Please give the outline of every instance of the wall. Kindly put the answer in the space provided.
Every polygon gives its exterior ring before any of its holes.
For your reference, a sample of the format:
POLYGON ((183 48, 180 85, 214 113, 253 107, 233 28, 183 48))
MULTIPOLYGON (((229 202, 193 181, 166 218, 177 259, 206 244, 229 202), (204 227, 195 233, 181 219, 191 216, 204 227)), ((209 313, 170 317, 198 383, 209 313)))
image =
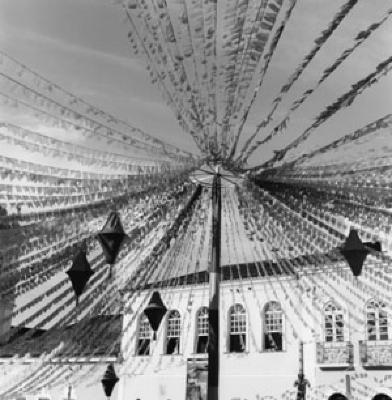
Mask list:
MULTIPOLYGON (((391 373, 392 365, 374 369, 364 368, 359 355, 359 341, 366 339, 365 316, 365 303, 373 297, 382 295, 373 279, 377 271, 367 265, 361 277, 353 278, 348 268, 339 264, 320 272, 314 271, 299 275, 299 279, 271 277, 263 280, 245 280, 221 284, 220 309, 220 398, 230 400, 259 399, 266 395, 279 399, 283 396, 294 396, 296 389, 293 385, 297 377, 299 366, 299 340, 304 341, 304 361, 305 375, 312 385, 308 390, 308 398, 322 400, 334 392, 346 393, 345 374, 351 377, 352 393, 359 399, 366 399, 382 390, 387 393, 392 384, 391 373), (353 364, 320 365, 317 361, 316 343, 324 341, 324 322, 323 309, 326 303, 333 300, 343 308, 345 323, 345 340, 353 345, 353 364), (284 352, 263 352, 261 311, 267 302, 272 300, 279 300, 285 313, 284 333, 284 352), (248 312, 247 353, 229 353, 227 349, 227 318, 229 307, 236 303, 242 304, 248 312)), ((190 286, 183 288, 159 289, 163 301, 167 308, 180 310, 182 324, 181 355, 164 355, 165 318, 162 322, 150 356, 135 356, 138 310, 144 310, 153 292, 143 292, 128 299, 124 320, 123 349, 124 361, 120 379, 119 398, 128 400, 141 399, 184 400, 186 387, 186 359, 195 355, 194 348, 196 313, 201 306, 208 306, 208 286, 190 286)), ((383 298, 388 304, 389 298, 383 298)))
MULTIPOLYGON (((259 310, 269 301, 278 299, 285 310, 285 293, 276 279, 268 282, 258 282, 244 281, 240 284, 221 283, 220 311, 220 352, 221 356, 220 381, 221 398, 229 399, 234 398, 247 399, 268 394, 275 396, 281 395, 282 388, 292 387, 297 377, 298 371, 299 321, 296 321, 297 328, 295 334, 290 323, 286 321, 284 325, 285 336, 284 351, 272 353, 263 351, 262 336, 262 322, 259 310), (229 353, 227 346, 227 317, 230 307, 236 303, 242 304, 248 312, 247 353, 229 353)), ((144 399, 151 398, 176 400, 185 398, 186 372, 186 359, 195 356, 194 351, 195 327, 197 310, 203 306, 208 306, 208 286, 193 286, 180 289, 168 289, 160 290, 162 300, 168 309, 174 308, 180 311, 182 322, 181 355, 164 355, 165 320, 162 322, 150 356, 135 356, 137 322, 135 310, 145 309, 152 292, 145 292, 129 301, 124 319, 123 350, 124 364, 120 379, 119 399, 144 399)), ((300 308, 300 301, 294 305, 300 308)), ((287 279, 282 282, 287 285, 287 279)))

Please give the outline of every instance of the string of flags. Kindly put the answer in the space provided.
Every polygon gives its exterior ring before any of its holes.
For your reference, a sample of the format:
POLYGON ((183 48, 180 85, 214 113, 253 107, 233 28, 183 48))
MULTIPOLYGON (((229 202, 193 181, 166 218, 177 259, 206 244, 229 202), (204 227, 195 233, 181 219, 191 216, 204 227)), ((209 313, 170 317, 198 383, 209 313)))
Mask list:
MULTIPOLYGON (((349 56, 353 54, 355 50, 365 43, 366 40, 389 19, 392 14, 392 10, 388 10, 383 18, 378 22, 372 24, 365 30, 360 31, 355 38, 355 44, 343 51, 341 55, 333 62, 333 64, 325 68, 319 81, 312 87, 304 91, 302 95, 292 103, 283 119, 274 127, 270 134, 263 139, 258 141, 246 152, 252 140, 254 140, 260 129, 266 127, 272 119, 272 113, 259 125, 256 131, 248 140, 239 156, 242 160, 242 162, 246 162, 249 157, 255 150, 269 141, 279 133, 286 129, 290 118, 290 115, 302 105, 319 87, 349 56)), ((277 106, 272 110, 276 111, 277 106)))

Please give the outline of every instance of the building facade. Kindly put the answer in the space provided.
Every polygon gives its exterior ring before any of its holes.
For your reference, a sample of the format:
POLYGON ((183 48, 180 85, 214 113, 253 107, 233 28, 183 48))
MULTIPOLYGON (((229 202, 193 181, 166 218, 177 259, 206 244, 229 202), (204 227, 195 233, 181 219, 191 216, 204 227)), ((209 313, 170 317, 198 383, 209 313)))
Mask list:
MULTIPOLYGON (((377 296, 376 291, 371 291, 369 276, 353 278, 347 267, 337 266, 328 273, 310 273, 299 276, 270 276, 259 279, 240 279, 222 282, 220 292, 220 369, 219 382, 220 398, 229 400, 270 399, 295 399, 297 390, 294 385, 299 373, 300 358, 303 357, 304 374, 310 385, 307 390, 307 398, 318 399, 338 398, 338 394, 354 399, 371 399, 378 394, 390 395, 392 386, 392 342, 391 319, 386 310, 387 299, 377 296), (303 355, 299 354, 303 342, 303 355)), ((203 398, 206 374, 200 373, 198 380, 192 375, 195 365, 204 371, 207 362, 208 324, 208 284, 200 284, 157 288, 143 291, 138 296, 130 295, 124 313, 122 348, 123 361, 119 385, 119 399, 149 399, 176 400, 203 398), (143 312, 151 298, 152 290, 158 290, 168 310, 159 327, 156 340, 152 339, 152 330, 143 312), (198 385, 200 397, 192 397, 193 387, 198 385)))

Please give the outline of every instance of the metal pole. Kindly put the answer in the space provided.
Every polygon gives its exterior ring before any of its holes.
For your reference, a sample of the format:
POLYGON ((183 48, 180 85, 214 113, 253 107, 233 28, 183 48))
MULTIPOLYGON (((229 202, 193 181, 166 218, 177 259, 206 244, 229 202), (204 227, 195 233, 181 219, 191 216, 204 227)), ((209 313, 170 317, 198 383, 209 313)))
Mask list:
POLYGON ((218 166, 213 180, 212 195, 213 216, 212 223, 212 256, 211 263, 209 267, 209 329, 208 352, 208 389, 207 400, 219 400, 219 309, 219 293, 220 271, 221 247, 221 179, 218 166))

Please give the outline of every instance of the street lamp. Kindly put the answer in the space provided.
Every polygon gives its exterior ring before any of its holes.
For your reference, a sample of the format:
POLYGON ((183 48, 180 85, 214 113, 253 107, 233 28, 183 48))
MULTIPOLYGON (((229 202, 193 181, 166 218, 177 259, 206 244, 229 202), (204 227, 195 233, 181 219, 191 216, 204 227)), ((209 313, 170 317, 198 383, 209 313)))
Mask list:
POLYGON ((298 379, 295 381, 294 386, 298 387, 297 392, 297 400, 305 400, 306 398, 306 388, 310 385, 309 381, 305 378, 304 371, 303 350, 303 343, 301 340, 299 348, 299 368, 298 379))

